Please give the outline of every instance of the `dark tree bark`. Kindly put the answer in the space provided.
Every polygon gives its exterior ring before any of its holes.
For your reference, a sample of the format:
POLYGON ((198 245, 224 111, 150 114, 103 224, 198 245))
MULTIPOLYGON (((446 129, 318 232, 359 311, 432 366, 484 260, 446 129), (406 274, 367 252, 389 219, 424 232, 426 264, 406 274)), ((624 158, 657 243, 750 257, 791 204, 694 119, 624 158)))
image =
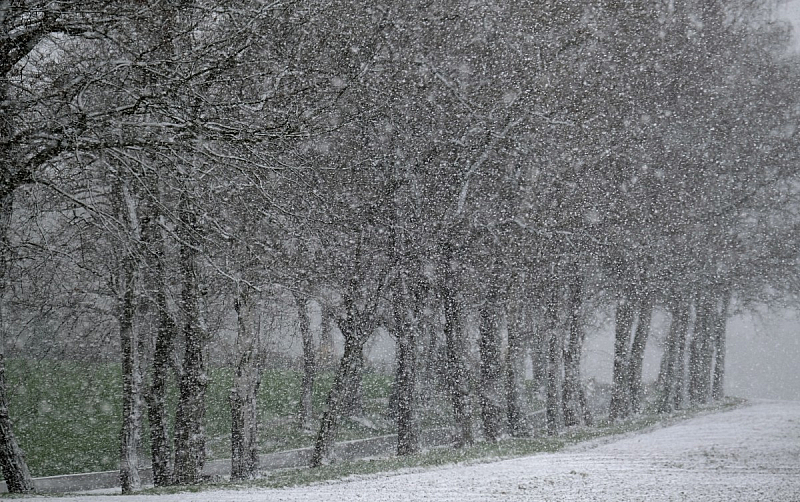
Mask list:
POLYGON ((363 297, 361 262, 361 248, 360 243, 356 250, 354 259, 357 267, 352 274, 347 288, 343 295, 344 317, 339 324, 344 340, 344 352, 335 377, 333 385, 327 396, 326 405, 315 442, 310 463, 311 468, 321 466, 330 453, 338 430, 340 416, 346 409, 355 388, 356 381, 360 383, 363 370, 363 347, 375 328, 375 314, 381 286, 376 289, 368 299, 363 297))
POLYGON ((134 326, 134 315, 136 304, 137 279, 134 243, 140 236, 139 219, 129 184, 126 180, 119 178, 113 182, 113 206, 118 220, 125 228, 125 234, 130 236, 132 240, 120 242, 120 256, 117 277, 117 313, 119 326, 122 379, 122 424, 120 434, 120 480, 122 493, 129 494, 141 488, 141 479, 139 473, 139 450, 141 435, 141 374, 138 334, 134 326))
POLYGON ((508 333, 508 347, 506 363, 506 394, 508 430, 513 437, 520 437, 527 436, 529 432, 522 406, 522 397, 520 391, 521 371, 522 359, 524 354, 523 349, 522 331, 524 323, 522 315, 523 309, 519 305, 516 309, 509 308, 508 333))
POLYGON ((547 431, 549 435, 556 435, 562 427, 564 422, 563 411, 563 337, 558 313, 559 309, 559 298, 558 287, 555 281, 551 286, 552 290, 546 306, 546 323, 547 351, 546 398, 546 414, 545 418, 547 431))
POLYGON ((690 336, 690 332, 696 328, 696 322, 692 326, 692 309, 693 299, 687 299, 683 305, 684 309, 681 320, 682 324, 682 328, 679 332, 678 346, 676 356, 674 374, 674 409, 680 409, 684 404, 686 392, 687 372, 688 374, 686 353, 688 346, 688 341, 690 336))
MULTIPOLYGON (((9 415, 5 378, 5 369, 2 346, 0 346, 0 465, 10 493, 26 493, 34 491, 33 481, 23 453, 12 431, 12 422, 9 415)), ((29 174, 25 172, 14 172, 6 151, 7 147, 3 146, 0 149, 0 163, 2 163, 0 177, 0 323, 4 322, 5 308, 5 294, 8 280, 7 276, 12 258, 8 233, 13 212, 14 193, 29 174)), ((8 121, 0 120, 0 136, 4 139, 10 136, 11 129, 8 121)), ((0 101, 5 101, 7 94, 7 83, 3 81, 0 85, 0 101)), ((3 29, 7 28, 4 21, 1 25, 3 29)), ((5 341, 0 337, 0 345, 5 341)), ((4 80, 6 75, 0 75, 4 80)))
POLYGON ((658 394, 657 409, 658 413, 668 413, 672 411, 679 405, 678 398, 678 380, 684 369, 682 358, 684 353, 683 349, 689 322, 689 303, 683 299, 672 299, 669 305, 670 311, 672 317, 660 368, 657 384, 658 394))
POLYGON ((263 374, 260 353, 260 341, 253 310, 258 305, 253 300, 250 293, 242 286, 234 305, 237 315, 237 332, 236 353, 238 359, 235 366, 232 388, 229 397, 231 412, 231 481, 241 481, 255 478, 258 472, 258 430, 257 397, 263 374))
POLYGON ((689 361, 689 396, 691 404, 705 404, 710 401, 711 393, 711 366, 713 354, 713 344, 715 315, 713 300, 707 292, 703 292, 698 298, 694 336, 691 343, 689 361))
POLYGON ((327 371, 333 369, 335 365, 335 353, 333 337, 333 329, 335 322, 331 309, 325 302, 321 302, 321 332, 318 365, 319 371, 327 371))
POLYGON ((316 362, 313 339, 310 327, 310 321, 308 309, 308 300, 305 298, 298 298, 297 302, 298 308, 299 328, 301 336, 303 348, 303 373, 301 385, 301 395, 298 412, 298 427, 302 430, 310 430, 312 426, 313 412, 312 404, 313 392, 313 388, 316 375, 316 362))
POLYGON ((345 338, 344 352, 331 389, 326 400, 326 407, 322 417, 319 431, 316 438, 310 463, 311 467, 320 467, 331 452, 338 429, 340 417, 345 409, 347 396, 354 381, 354 373, 360 372, 363 365, 363 347, 371 331, 363 322, 358 322, 354 319, 349 319, 341 324, 342 332, 345 338))
POLYGON ((480 311, 480 339, 479 343, 480 363, 480 398, 482 422, 484 435, 487 440, 492 441, 499 439, 502 429, 503 404, 502 363, 500 355, 500 338, 499 334, 500 314, 498 303, 498 295, 496 291, 490 290, 480 311))
POLYGON ((576 278, 570 289, 569 324, 569 337, 566 349, 564 353, 564 386, 563 390, 564 422, 565 426, 579 425, 585 418, 588 411, 585 404, 585 396, 582 388, 580 367, 583 344, 585 336, 581 325, 582 291, 581 278, 576 278))
POLYGON ((468 370, 464 358, 465 345, 462 330, 462 316, 461 305, 452 286, 452 273, 449 262, 446 266, 445 279, 440 286, 445 320, 444 328, 447 384, 453 411, 454 422, 456 426, 456 436, 455 447, 461 447, 471 445, 474 441, 472 430, 472 422, 470 404, 470 391, 468 370))
POLYGON ((628 411, 631 413, 639 413, 641 410, 641 402, 643 398, 642 368, 646 343, 650 333, 653 304, 653 299, 648 294, 640 303, 637 325, 628 360, 628 371, 627 380, 629 387, 629 402, 628 411))
POLYGON ((195 484, 200 482, 205 461, 205 433, 204 428, 205 406, 205 395, 208 381, 205 357, 206 336, 201 316, 200 297, 196 250, 199 244, 197 236, 198 228, 195 212, 184 202, 182 214, 183 218, 180 255, 183 283, 181 298, 184 320, 183 334, 185 347, 179 385, 179 399, 175 422, 175 459, 173 480, 174 484, 195 484))
POLYGON ((712 382, 712 392, 711 396, 713 400, 721 400, 724 396, 724 384, 725 362, 726 340, 726 324, 730 299, 730 292, 724 290, 719 301, 719 310, 717 313, 714 325, 714 334, 713 343, 714 347, 713 362, 714 368, 712 382))
POLYGON ((120 453, 120 478, 122 493, 131 493, 141 488, 141 480, 139 474, 139 461, 138 452, 140 440, 141 414, 141 377, 139 369, 138 347, 136 341, 137 336, 133 325, 135 276, 133 260, 127 256, 122 266, 124 278, 120 285, 123 291, 120 301, 119 325, 121 350, 123 390, 122 399, 122 423, 120 453))
MULTIPOLYGON (((168 486, 172 481, 171 446, 169 435, 169 424, 170 420, 167 399, 168 384, 174 369, 173 364, 174 342, 177 335, 177 326, 168 307, 164 247, 164 238, 159 223, 161 217, 159 209, 160 201, 150 200, 145 198, 140 212, 144 262, 143 274, 146 290, 146 299, 149 304, 148 311, 155 315, 157 324, 149 385, 146 395, 147 411, 150 434, 151 459, 154 485, 158 487, 168 486)), ((160 188, 155 173, 151 173, 151 183, 150 190, 154 197, 160 198, 160 188)))
POLYGON ((394 301, 394 321, 396 332, 397 356, 397 365, 395 381, 395 387, 397 395, 397 428, 398 434, 397 455, 407 455, 418 451, 418 437, 415 420, 416 404, 416 348, 419 332, 419 294, 411 288, 407 287, 407 281, 404 277, 399 286, 400 290, 394 301))
POLYGON ((363 346, 362 351, 352 360, 353 366, 352 370, 349 374, 349 379, 346 386, 348 390, 344 398, 344 406, 342 411, 343 415, 350 417, 359 417, 364 415, 363 406, 363 377, 365 361, 364 359, 363 346))
POLYGON ((610 405, 609 416, 613 420, 625 417, 629 404, 629 387, 627 379, 628 371, 628 365, 629 343, 633 321, 633 308, 628 298, 623 296, 617 303, 616 318, 612 388, 612 395, 610 405))
POLYGON ((9 493, 32 493, 34 489, 33 479, 26 463, 24 453, 18 444, 12 430, 12 422, 9 415, 5 373, 5 363, 4 356, 0 350, 0 465, 9 493))

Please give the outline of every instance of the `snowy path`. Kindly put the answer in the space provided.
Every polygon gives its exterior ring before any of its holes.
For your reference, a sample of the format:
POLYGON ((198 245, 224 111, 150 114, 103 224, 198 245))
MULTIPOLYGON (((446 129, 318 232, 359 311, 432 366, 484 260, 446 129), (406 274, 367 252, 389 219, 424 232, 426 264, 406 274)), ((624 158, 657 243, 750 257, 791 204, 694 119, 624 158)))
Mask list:
POLYGON ((545 454, 494 463, 454 466, 280 490, 222 491, 162 496, 139 496, 123 497, 88 496, 53 499, 37 498, 38 501, 102 502, 209 501, 232 502, 271 501, 449 501, 460 502, 483 501, 682 501, 800 501, 800 402, 759 402, 753 405, 723 413, 706 415, 671 426, 605 443, 601 441, 579 445, 555 454, 545 454))

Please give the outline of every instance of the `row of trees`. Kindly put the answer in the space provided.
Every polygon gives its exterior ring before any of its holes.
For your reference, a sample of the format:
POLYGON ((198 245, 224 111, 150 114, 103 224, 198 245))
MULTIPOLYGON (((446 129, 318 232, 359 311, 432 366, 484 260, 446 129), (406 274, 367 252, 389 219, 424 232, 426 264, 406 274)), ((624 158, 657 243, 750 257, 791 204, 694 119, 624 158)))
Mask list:
MULTIPOLYGON (((262 319, 279 297, 294 299, 304 347, 300 426, 315 424, 310 403, 316 364, 308 305, 317 301, 343 334, 344 349, 317 433, 312 466, 324 462, 363 371, 363 346, 377 329, 386 328, 397 340, 396 384, 398 455, 418 447, 416 416, 420 340, 440 335, 445 354, 444 373, 459 446, 473 442, 473 393, 486 440, 529 433, 519 391, 522 348, 532 338, 546 361, 547 430, 591 422, 579 368, 588 317, 597 310, 614 310, 616 325, 611 416, 616 420, 643 409, 642 361, 654 308, 672 314, 655 400, 661 412, 723 395, 725 325, 731 297, 742 306, 793 291, 796 272, 795 184, 798 166, 798 70, 786 25, 773 22, 771 3, 730 1, 542 2, 538 5, 448 1, 384 3, 341 1, 275 3, 202 0, 62 2, 22 0, 0 3, 2 141, 0 147, 2 329, 5 336, 60 325, 87 339, 92 330, 117 332, 124 385, 120 472, 124 491, 138 489, 142 420, 147 419, 155 484, 199 483, 205 458, 204 405, 210 349, 226 326, 233 326, 232 477, 245 479, 257 474, 257 393, 263 374, 262 319), (479 368, 474 390, 465 348, 465 322, 474 311, 479 321, 479 368), (166 395, 173 379, 180 393, 176 416, 170 416, 166 395)), ((10 491, 31 491, 31 479, 11 429, 0 358, 0 463, 10 491)))

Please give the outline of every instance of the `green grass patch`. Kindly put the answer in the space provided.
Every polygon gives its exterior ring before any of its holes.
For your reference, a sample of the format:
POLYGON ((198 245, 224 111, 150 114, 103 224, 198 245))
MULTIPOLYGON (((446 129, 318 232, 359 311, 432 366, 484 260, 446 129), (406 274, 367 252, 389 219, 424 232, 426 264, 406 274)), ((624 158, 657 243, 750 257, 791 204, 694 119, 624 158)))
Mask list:
MULTIPOLYGON (((11 416, 14 421, 14 431, 25 454, 32 473, 35 477, 118 469, 119 436, 121 425, 121 374, 118 364, 97 364, 69 361, 33 361, 16 359, 6 362, 11 416)), ((300 392, 301 375, 296 371, 275 369, 265 372, 258 398, 260 421, 260 448, 263 453, 313 445, 314 431, 299 431, 296 425, 296 414, 300 392)), ((230 368, 214 368, 209 371, 210 380, 207 392, 206 428, 209 459, 230 457, 230 412, 228 398, 232 382, 232 374, 230 368)), ((340 435, 342 439, 355 439, 391 433, 395 425, 384 418, 385 410, 392 383, 392 376, 369 372, 363 377, 365 415, 380 427, 374 429, 344 420, 340 435)), ((334 375, 327 373, 319 376, 314 389, 313 402, 316 416, 320 415, 334 375)), ((146 413, 143 421, 142 456, 150 456, 146 413)), ((177 400, 177 389, 173 380, 168 393, 173 413, 177 400)))

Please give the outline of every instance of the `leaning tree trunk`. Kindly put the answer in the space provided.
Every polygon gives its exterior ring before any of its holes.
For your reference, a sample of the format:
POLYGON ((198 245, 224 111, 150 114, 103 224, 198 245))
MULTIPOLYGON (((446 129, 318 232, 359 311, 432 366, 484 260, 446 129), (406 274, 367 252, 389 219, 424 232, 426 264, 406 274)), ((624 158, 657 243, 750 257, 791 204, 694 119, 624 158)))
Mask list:
POLYGON ((257 397, 262 377, 262 367, 260 363, 260 342, 258 330, 253 318, 254 303, 246 290, 242 287, 234 305, 237 317, 236 363, 233 380, 233 385, 229 397, 231 412, 231 481, 238 481, 256 478, 258 469, 258 442, 257 397))
POLYGON ((629 404, 629 386, 627 382, 628 368, 629 341, 633 322, 633 308, 627 297, 623 297, 617 304, 615 334, 614 355, 612 385, 612 393, 609 412, 609 417, 613 420, 625 417, 629 404))
POLYGON ((183 213, 182 237, 183 241, 180 250, 183 284, 181 300, 185 318, 183 331, 185 348, 179 384, 179 397, 175 423, 175 460, 173 480, 174 484, 196 484, 200 482, 205 461, 205 433, 204 429, 205 407, 205 397, 208 379, 204 352, 206 340, 200 305, 196 250, 198 246, 196 216, 195 212, 190 208, 184 208, 183 213))
POLYGON ((500 338, 499 334, 500 320, 497 292, 490 290, 480 311, 479 345, 480 361, 480 396, 481 413, 484 436, 489 441, 496 441, 501 436, 503 411, 502 400, 503 396, 502 371, 502 363, 500 355, 500 338))
POLYGON ((587 416, 588 410, 585 405, 585 399, 582 388, 580 367, 584 336, 580 316, 582 305, 582 290, 580 278, 577 278, 571 288, 570 295, 569 320, 569 337, 564 355, 564 377, 563 396, 564 422, 565 426, 580 425, 582 420, 587 416))
POLYGON ((332 388, 329 392, 326 402, 326 407, 322 417, 319 431, 316 438, 310 462, 310 467, 317 467, 321 466, 332 450, 336 434, 338 430, 340 416, 346 408, 348 393, 352 391, 352 386, 355 381, 356 374, 363 369, 363 347, 371 331, 366 324, 353 318, 354 312, 350 310, 349 317, 340 326, 345 339, 344 352, 337 371, 332 388))
POLYGON ((452 276, 448 274, 440 286, 445 319, 444 330, 446 365, 447 388, 450 395, 456 432, 455 446, 459 448, 473 444, 472 422, 470 406, 470 392, 468 370, 464 359, 465 345, 462 330, 461 305, 452 286, 452 276))
POLYGON ((627 382, 629 386, 629 400, 628 413, 639 413, 641 410, 641 402, 643 398, 642 371, 643 362, 646 343, 650 333, 653 304, 653 300, 648 294, 640 304, 638 322, 631 348, 628 360, 628 367, 627 382))
POLYGON ((13 211, 14 187, 6 186, 7 180, 0 180, 0 331, 0 396, 0 465, 9 493, 26 493, 34 491, 34 484, 22 450, 19 446, 12 430, 12 423, 9 414, 5 375, 5 366, 3 348, 5 329, 5 291, 7 283, 7 274, 10 267, 12 257, 8 237, 8 232, 13 211))
POLYGON ((310 321, 308 309, 308 299, 299 297, 297 301, 298 309, 299 328, 301 336, 303 349, 303 373, 301 385, 301 394, 298 411, 298 426, 300 430, 310 430, 312 426, 313 412, 313 389, 316 372, 316 362, 313 339, 310 327, 310 321))

